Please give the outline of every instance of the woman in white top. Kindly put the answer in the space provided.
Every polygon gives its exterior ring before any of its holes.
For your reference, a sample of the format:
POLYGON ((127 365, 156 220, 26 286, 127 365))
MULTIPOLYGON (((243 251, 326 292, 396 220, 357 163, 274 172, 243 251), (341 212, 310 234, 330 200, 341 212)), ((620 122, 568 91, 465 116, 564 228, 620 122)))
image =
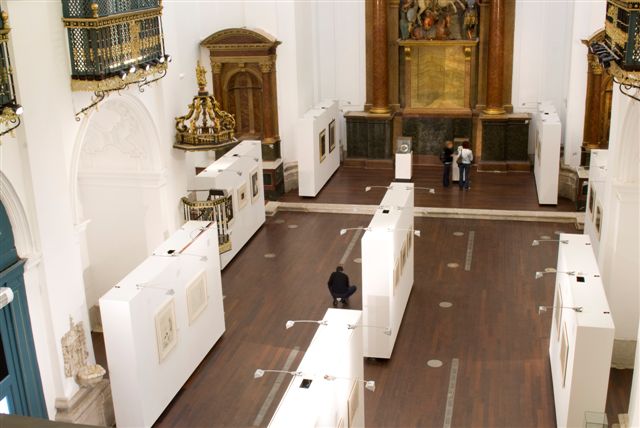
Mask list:
POLYGON ((465 141, 462 146, 458 148, 458 156, 459 154, 458 162, 460 174, 459 180, 459 184, 460 190, 464 189, 469 190, 469 179, 470 167, 473 160, 473 154, 469 146, 469 142, 465 141))

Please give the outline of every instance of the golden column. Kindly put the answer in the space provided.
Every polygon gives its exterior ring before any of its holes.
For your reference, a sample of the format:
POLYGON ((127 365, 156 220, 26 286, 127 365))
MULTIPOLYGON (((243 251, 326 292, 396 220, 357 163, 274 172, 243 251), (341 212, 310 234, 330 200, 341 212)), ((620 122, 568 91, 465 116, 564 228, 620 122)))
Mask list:
POLYGON ((372 68, 373 86, 372 105, 370 112, 376 114, 386 114, 390 113, 388 89, 389 83, 388 61, 387 22, 387 0, 373 0, 372 23, 372 68))
POLYGON ((505 114, 503 99, 504 55, 504 29, 505 17, 504 0, 491 0, 490 5, 490 21, 488 55, 487 85, 486 106, 484 112, 487 114, 505 114))
POLYGON ((601 137, 600 133, 601 125, 601 107, 602 103, 601 99, 602 89, 602 68, 594 54, 588 53, 588 71, 587 90, 585 102, 585 116, 583 136, 583 147, 596 148, 600 147, 601 137))
POLYGON ((263 142, 268 144, 272 143, 276 140, 273 111, 274 107, 272 91, 272 77, 273 63, 269 62, 263 62, 259 64, 259 66, 262 73, 262 83, 263 121, 262 136, 263 142))

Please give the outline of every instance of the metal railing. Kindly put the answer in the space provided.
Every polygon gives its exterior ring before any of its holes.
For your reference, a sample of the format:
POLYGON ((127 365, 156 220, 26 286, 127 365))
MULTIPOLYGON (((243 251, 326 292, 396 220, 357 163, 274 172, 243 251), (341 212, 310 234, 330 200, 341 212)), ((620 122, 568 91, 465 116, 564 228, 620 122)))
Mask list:
POLYGON ((189 195, 181 199, 183 210, 185 220, 205 221, 216 222, 218 231, 218 238, 220 254, 231 250, 231 244, 229 226, 232 221, 234 216, 232 196, 225 190, 210 189, 206 190, 190 191, 189 195), (207 198, 203 200, 197 200, 197 193, 201 194, 207 192, 207 198))

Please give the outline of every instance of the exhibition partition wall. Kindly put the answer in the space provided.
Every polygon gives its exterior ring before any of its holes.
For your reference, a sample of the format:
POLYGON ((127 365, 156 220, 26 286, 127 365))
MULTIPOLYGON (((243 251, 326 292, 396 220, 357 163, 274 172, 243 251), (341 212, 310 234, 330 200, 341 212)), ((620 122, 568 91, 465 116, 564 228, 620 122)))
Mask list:
POLYGON ((362 345, 363 329, 361 311, 329 308, 323 319, 326 325, 320 325, 297 370, 298 374, 293 377, 270 422, 269 427, 290 428, 340 427, 345 428, 364 427, 364 375, 362 345))
POLYGON ((225 327, 218 247, 218 237, 215 223, 190 221, 177 231, 151 255, 99 300, 117 426, 121 428, 136 427, 150 427, 156 420, 224 332, 225 327))
POLYGON ((298 158, 298 183, 300 196, 315 197, 339 167, 340 163, 339 131, 338 126, 339 111, 337 101, 326 101, 307 112, 298 122, 296 129, 297 150, 298 158))
POLYGON ((363 315, 364 324, 377 327, 364 330, 364 356, 375 358, 390 358, 414 281, 414 214, 414 188, 412 183, 391 183, 381 203, 363 236, 361 243, 362 253, 362 281, 363 315))
POLYGON ((531 128, 534 135, 535 150, 534 155, 534 173, 539 204, 544 205, 557 205, 558 195, 558 185, 560 154, 561 135, 562 127, 560 120, 555 108, 550 103, 540 103, 537 111, 534 115, 533 125, 531 128))
POLYGON ((558 255, 555 292, 549 350, 557 423, 558 427, 571 427, 586 426, 591 414, 600 414, 605 412, 605 408, 614 337, 614 326, 609 307, 589 237, 585 235, 561 234, 558 255))
POLYGON ((584 229, 584 233, 589 236, 593 247, 594 254, 599 255, 602 225, 603 208, 607 199, 606 187, 608 150, 593 149, 590 153, 589 178, 589 187, 587 199, 587 206, 585 212, 584 229))
POLYGON ((228 224, 230 232, 231 250, 220 254, 220 264, 222 269, 226 266, 265 222, 265 206, 263 186, 261 141, 245 140, 210 165, 196 176, 189 185, 189 189, 197 190, 198 199, 206 199, 209 189, 226 190, 233 199, 233 217, 228 224))

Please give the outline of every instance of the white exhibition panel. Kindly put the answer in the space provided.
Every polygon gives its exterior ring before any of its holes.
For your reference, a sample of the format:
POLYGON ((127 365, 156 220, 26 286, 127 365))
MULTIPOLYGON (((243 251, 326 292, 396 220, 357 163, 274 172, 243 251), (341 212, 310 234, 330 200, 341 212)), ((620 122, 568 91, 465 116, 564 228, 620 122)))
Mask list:
POLYGON ((216 223, 189 221, 145 260, 99 300, 117 426, 121 428, 134 427, 150 427, 156 420, 224 332, 225 327, 218 248, 218 237, 216 223), (205 278, 206 294, 202 294, 196 307, 193 298, 188 302, 187 294, 202 276, 205 278), (171 306, 175 317, 162 317, 171 306), (171 250, 179 251, 183 249, 182 254, 173 256, 168 255, 171 250), (159 330, 163 339, 157 338, 159 330), (139 289, 138 285, 150 287, 139 289), (173 289, 172 296, 166 292, 173 289))
POLYGON ((589 188, 587 198, 587 205, 585 210, 584 233, 590 237, 594 253, 599 254, 601 235, 603 208, 607 199, 607 195, 606 188, 608 150, 597 149, 590 152, 589 179, 589 188))
MULTIPOLYGON (((261 141, 246 140, 240 143, 193 178, 188 188, 196 190, 215 189, 226 189, 233 197, 233 206, 234 216, 229 226, 232 249, 220 255, 220 264, 223 270, 265 222, 265 207, 263 183, 261 141), (257 195, 252 197, 252 177, 257 171, 257 195), (243 188, 248 199, 242 204, 240 198, 243 188)), ((209 192, 197 192, 199 199, 205 199, 209 192)))
POLYGON ((605 412, 605 408, 614 337, 614 324, 589 237, 585 235, 569 234, 561 234, 559 239, 568 241, 559 245, 553 315, 550 338, 549 353, 555 403, 557 427, 577 427, 585 425, 585 412, 605 412), (582 312, 577 312, 570 307, 582 307, 582 312), (574 276, 563 273, 572 271, 577 272, 574 276))
POLYGON ((364 333, 364 356, 372 358, 390 358, 414 282, 414 257, 413 244, 416 238, 413 234, 414 226, 414 183, 391 183, 382 201, 361 241, 362 273, 363 323, 378 328, 368 328, 364 333), (384 328, 390 328, 391 335, 385 334, 384 328), (402 255, 405 244, 407 249, 405 256, 402 255))
MULTIPOLYGON (((289 428, 339 427, 349 428, 364 427, 364 407, 365 395, 363 380, 364 373, 362 343, 363 328, 361 311, 329 308, 323 318, 328 325, 320 325, 297 370, 303 375, 293 377, 270 422, 269 427, 289 428), (303 379, 312 379, 309 388, 300 388, 303 379), (336 376, 335 380, 324 380, 325 375, 336 376), (351 330, 348 325, 359 325, 351 330)), ((301 326, 293 328, 305 328, 301 326)))
POLYGON ((534 169, 534 173, 539 204, 544 205, 548 204, 553 205, 557 205, 558 195, 558 182, 559 176, 560 154, 561 135, 562 127, 559 117, 553 106, 547 103, 541 103, 537 111, 534 116, 534 122, 533 131, 535 135, 534 169))
POLYGON ((406 180, 410 180, 412 177, 412 160, 413 152, 408 153, 395 153, 395 179, 406 180))
POLYGON ((339 110, 337 101, 325 101, 309 111, 298 121, 296 128, 296 134, 298 161, 298 183, 300 196, 315 197, 339 167, 340 163, 339 124, 339 110), (324 157, 321 156, 320 147, 320 139, 323 132, 325 136, 324 144, 325 148, 324 157), (330 132, 334 133, 333 137, 334 147, 330 148, 330 132), (333 129, 330 129, 329 123, 333 123, 333 129))

